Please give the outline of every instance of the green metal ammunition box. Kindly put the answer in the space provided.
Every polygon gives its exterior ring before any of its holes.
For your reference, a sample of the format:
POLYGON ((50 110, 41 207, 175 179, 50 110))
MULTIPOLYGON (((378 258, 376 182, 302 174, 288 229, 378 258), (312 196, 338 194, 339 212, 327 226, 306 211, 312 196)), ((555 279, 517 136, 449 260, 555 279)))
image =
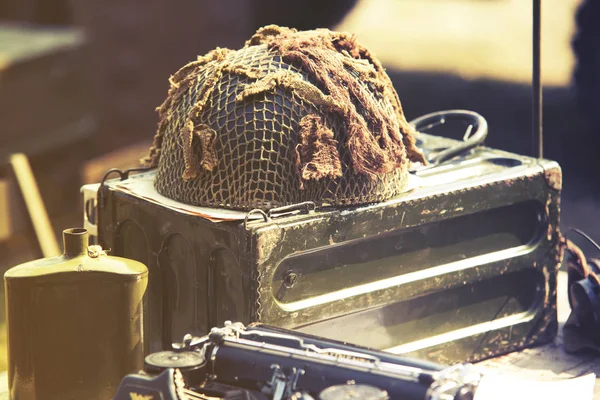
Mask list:
MULTIPOLYGON (((116 255, 139 260, 149 267, 147 334, 150 352, 165 348, 188 332, 201 335, 226 321, 259 322, 443 363, 474 361, 553 340, 557 330, 556 307, 556 272, 560 262, 559 206, 561 171, 557 163, 480 147, 450 162, 412 174, 414 189, 390 201, 360 207, 316 209, 309 203, 263 213, 226 213, 214 220, 206 217, 218 211, 172 203, 152 190, 153 171, 107 181, 84 189, 89 201, 97 201, 99 243, 116 255)), ((447 146, 457 141, 422 134, 423 147, 433 149, 447 146)))

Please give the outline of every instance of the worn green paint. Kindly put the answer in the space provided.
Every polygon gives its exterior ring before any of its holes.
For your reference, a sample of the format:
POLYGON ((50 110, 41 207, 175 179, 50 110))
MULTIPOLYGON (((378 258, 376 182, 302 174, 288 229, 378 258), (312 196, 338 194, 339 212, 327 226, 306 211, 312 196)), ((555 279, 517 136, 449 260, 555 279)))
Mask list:
POLYGON ((12 399, 63 399, 67 392, 70 398, 111 399, 123 375, 142 369, 143 363, 143 298, 147 284, 148 268, 138 262, 102 254, 92 254, 94 249, 87 246, 87 231, 79 228, 64 231, 65 252, 62 256, 34 261, 14 267, 5 273, 5 288, 8 332, 9 388, 12 399))

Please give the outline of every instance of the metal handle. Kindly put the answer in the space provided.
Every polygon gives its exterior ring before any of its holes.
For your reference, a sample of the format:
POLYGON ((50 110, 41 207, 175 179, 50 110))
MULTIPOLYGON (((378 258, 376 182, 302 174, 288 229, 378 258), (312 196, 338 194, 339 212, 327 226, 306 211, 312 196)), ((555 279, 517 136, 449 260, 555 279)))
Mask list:
POLYGON ((449 121, 460 121, 467 122, 469 125, 462 142, 439 153, 428 162, 436 165, 464 153, 469 150, 483 144, 488 132, 488 124, 484 117, 475 112, 466 110, 445 110, 427 114, 410 121, 410 123, 418 132, 425 131, 449 121))
POLYGON ((108 178, 111 174, 115 173, 119 174, 120 179, 121 181, 125 180, 129 178, 130 173, 137 172, 145 172, 149 171, 153 169, 153 167, 142 167, 138 168, 133 168, 123 171, 117 168, 110 169, 110 170, 105 173, 101 181, 100 185, 103 186, 108 178))

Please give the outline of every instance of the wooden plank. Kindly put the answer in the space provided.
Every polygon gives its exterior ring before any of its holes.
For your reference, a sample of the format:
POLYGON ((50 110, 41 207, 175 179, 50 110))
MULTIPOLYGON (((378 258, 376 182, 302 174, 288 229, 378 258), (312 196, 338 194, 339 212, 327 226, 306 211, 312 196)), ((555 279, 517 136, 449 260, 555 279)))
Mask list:
POLYGON ((8 180, 0 178, 0 242, 4 241, 10 237, 12 232, 11 225, 12 227, 12 217, 10 213, 10 186, 8 180))
POLYGON ((17 180, 19 187, 28 210, 28 214, 35 230, 39 245, 45 258, 59 256, 61 252, 49 218, 35 178, 31 169, 28 158, 23 153, 18 153, 11 156, 10 162, 17 180))

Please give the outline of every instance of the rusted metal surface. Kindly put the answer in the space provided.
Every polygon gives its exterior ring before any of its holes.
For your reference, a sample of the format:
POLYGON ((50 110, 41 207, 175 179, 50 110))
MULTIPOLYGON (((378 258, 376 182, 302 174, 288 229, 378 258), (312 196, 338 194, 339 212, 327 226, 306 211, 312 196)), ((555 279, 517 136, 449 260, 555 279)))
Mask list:
POLYGON ((558 190, 558 191, 562 190, 562 172, 560 168, 558 167, 554 167, 556 168, 550 168, 546 170, 545 169, 545 174, 547 181, 548 184, 551 189, 558 190))

